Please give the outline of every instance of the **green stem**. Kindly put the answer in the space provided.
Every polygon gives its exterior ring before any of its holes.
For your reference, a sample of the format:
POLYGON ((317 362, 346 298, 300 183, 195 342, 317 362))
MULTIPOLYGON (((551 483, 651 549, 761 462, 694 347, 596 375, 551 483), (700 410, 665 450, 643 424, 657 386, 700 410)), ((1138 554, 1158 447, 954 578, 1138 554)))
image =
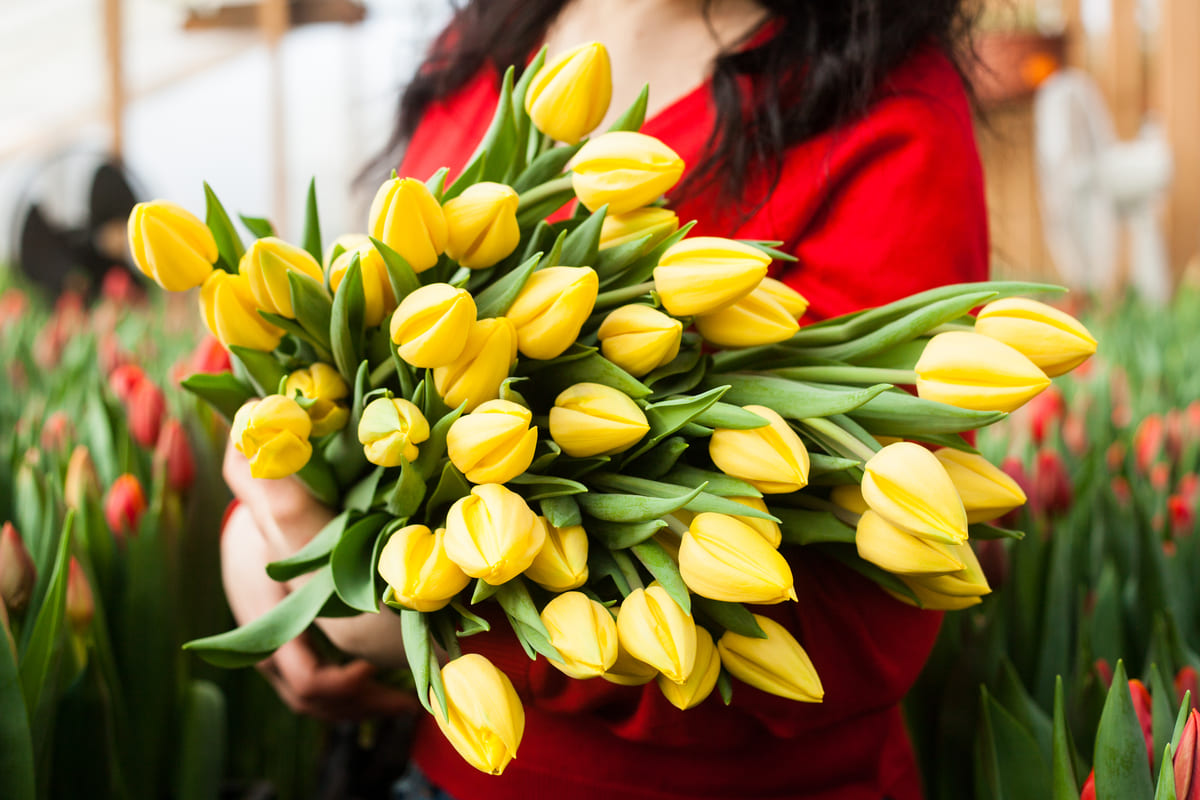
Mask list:
POLYGON ((948 332, 974 332, 974 326, 969 324, 955 323, 951 322, 940 325, 935 328, 930 330, 926 335, 931 336, 941 333, 948 332))
POLYGON ((873 448, 826 418, 809 418, 800 420, 801 424, 820 434, 839 445, 847 453, 866 462, 876 454, 878 448, 873 448))
POLYGON ((518 213, 523 209, 528 208, 564 190, 572 188, 572 177, 568 174, 553 179, 528 190, 519 196, 518 213))
POLYGON ((654 289, 655 283, 651 281, 602 293, 597 298, 593 308, 605 308, 622 304, 640 297, 648 293, 654 289))
POLYGON ((856 528, 860 519, 860 515, 826 500, 810 495, 804 492, 794 492, 786 496, 786 505, 791 507, 828 512, 832 514, 841 521, 852 527, 856 528))
POLYGON ((916 373, 912 370, 859 367, 852 366, 814 366, 810 367, 791 367, 769 370, 775 375, 794 380, 822 383, 865 385, 873 385, 883 383, 895 385, 911 385, 916 383, 916 373))
POLYGON ((681 536, 688 532, 689 528, 684 523, 674 516, 669 514, 661 518, 667 523, 669 529, 673 532, 681 536))
POLYGON ((389 357, 375 368, 370 374, 369 379, 370 386, 373 388, 380 386, 388 377, 396 372, 396 365, 394 359, 389 357))
POLYGON ((612 551, 613 558, 632 589, 644 589, 644 584, 631 558, 626 551, 622 550, 612 551))

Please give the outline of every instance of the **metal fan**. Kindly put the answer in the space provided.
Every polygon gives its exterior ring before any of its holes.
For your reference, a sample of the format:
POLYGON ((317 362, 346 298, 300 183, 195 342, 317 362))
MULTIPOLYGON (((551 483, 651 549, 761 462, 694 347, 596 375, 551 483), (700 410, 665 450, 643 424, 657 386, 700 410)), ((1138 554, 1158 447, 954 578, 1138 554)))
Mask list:
POLYGON ((1171 180, 1172 162, 1170 148, 1158 127, 1148 123, 1134 141, 1118 141, 1102 96, 1091 78, 1079 70, 1063 70, 1043 82, 1035 99, 1035 141, 1043 225, 1049 251, 1064 281, 1073 287, 1100 290, 1114 286, 1120 225, 1129 225, 1131 279, 1143 297, 1162 304, 1168 300, 1171 288, 1163 236, 1157 217, 1158 204, 1171 180))

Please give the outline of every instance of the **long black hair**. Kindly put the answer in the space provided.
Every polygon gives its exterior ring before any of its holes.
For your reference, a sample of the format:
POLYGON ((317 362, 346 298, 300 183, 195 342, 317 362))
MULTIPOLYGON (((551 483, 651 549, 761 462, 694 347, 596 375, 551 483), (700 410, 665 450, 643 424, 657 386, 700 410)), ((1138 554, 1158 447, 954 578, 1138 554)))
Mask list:
MULTIPOLYGON (((759 0, 775 26, 774 34, 752 47, 745 46, 751 35, 720 52, 712 66, 711 85, 717 118, 703 159, 675 194, 679 196, 712 185, 729 201, 739 202, 752 176, 766 174, 769 187, 777 182, 784 152, 789 146, 836 127, 862 113, 878 93, 889 72, 923 44, 942 48, 961 69, 969 49, 968 33, 974 4, 965 0, 759 0)), ((425 110, 433 102, 454 93, 489 62, 501 70, 513 64, 519 71, 567 0, 469 0, 432 47, 424 63, 401 97, 396 125, 386 151, 392 156, 411 137, 425 110)), ((706 14, 712 0, 704 0, 706 14)))

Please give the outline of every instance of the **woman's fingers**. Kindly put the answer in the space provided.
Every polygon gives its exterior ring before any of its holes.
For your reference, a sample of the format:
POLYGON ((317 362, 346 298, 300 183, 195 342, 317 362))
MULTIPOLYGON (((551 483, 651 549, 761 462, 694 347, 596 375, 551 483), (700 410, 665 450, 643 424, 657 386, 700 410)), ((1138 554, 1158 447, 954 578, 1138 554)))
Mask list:
POLYGON ((311 496, 306 487, 295 477, 279 479, 259 479, 252 476, 248 460, 231 443, 226 449, 223 467, 224 477, 232 492, 249 510, 260 532, 272 549, 272 560, 290 556, 302 547, 333 518, 333 513, 311 496))
POLYGON ((322 665, 306 638, 302 636, 282 646, 264 665, 264 672, 287 704, 295 710, 328 721, 355 720, 415 712, 420 705, 414 695, 374 681, 375 668, 367 662, 359 660, 342 665, 322 665))

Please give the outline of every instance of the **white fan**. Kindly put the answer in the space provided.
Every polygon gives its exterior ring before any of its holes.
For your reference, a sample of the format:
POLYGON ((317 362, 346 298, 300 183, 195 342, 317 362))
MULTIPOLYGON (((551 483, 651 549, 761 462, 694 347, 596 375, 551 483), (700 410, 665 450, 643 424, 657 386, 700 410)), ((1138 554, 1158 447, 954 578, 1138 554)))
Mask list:
POLYGON ((1050 253, 1064 281, 1073 287, 1100 291, 1113 286, 1116 268, 1119 224, 1129 225, 1131 280, 1145 299, 1164 304, 1169 298, 1171 288, 1163 236, 1157 217, 1158 204, 1171 180, 1172 160, 1170 149, 1159 127, 1147 123, 1134 141, 1118 141, 1103 98, 1091 78, 1080 70, 1063 70, 1042 83, 1035 99, 1035 140, 1043 224, 1050 253))

